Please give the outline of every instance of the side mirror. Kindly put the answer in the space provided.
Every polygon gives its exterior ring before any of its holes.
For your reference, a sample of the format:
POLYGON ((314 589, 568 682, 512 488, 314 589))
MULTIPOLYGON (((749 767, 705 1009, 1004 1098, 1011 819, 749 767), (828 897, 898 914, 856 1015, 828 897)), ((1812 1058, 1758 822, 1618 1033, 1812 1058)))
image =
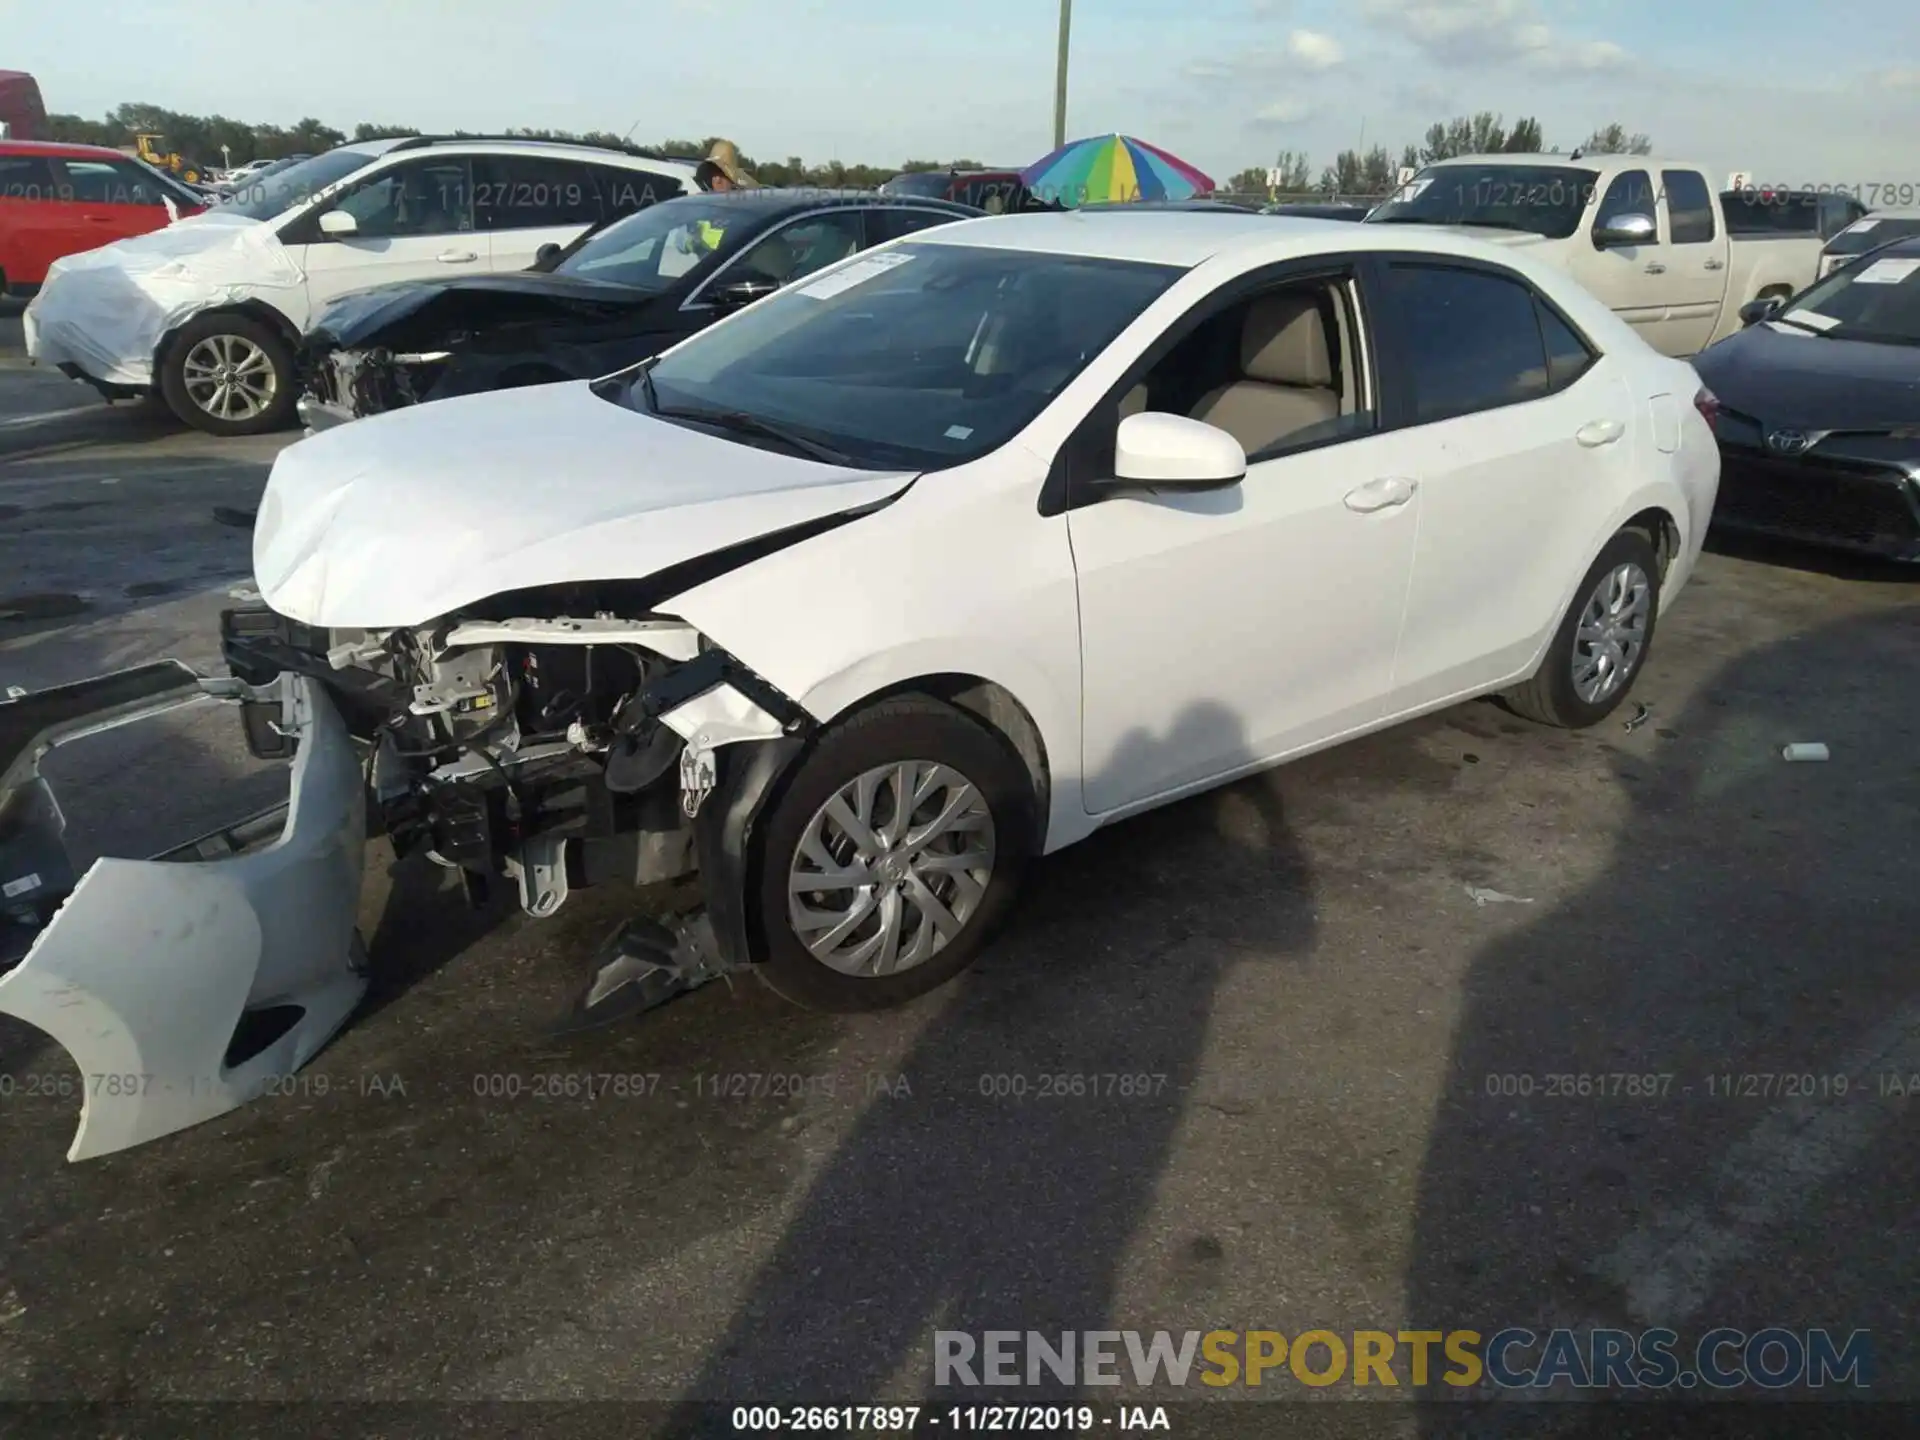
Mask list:
POLYGON ((562 253, 562 247, 555 243, 550 242, 540 245, 535 253, 534 268, 541 269, 551 264, 562 253))
POLYGON ((1657 243, 1658 226, 1653 217, 1640 213, 1619 214, 1604 226, 1596 226, 1594 233, 1595 245, 1601 248, 1623 247, 1657 243))
POLYGON ((1212 489, 1234 486, 1246 477, 1247 461, 1243 446, 1223 429, 1183 416, 1158 412, 1140 412, 1122 419, 1116 435, 1116 479, 1144 485, 1212 489))
POLYGON ((772 280, 738 280, 716 287, 711 294, 715 303, 726 308, 736 308, 741 307, 772 293, 782 287, 772 280))
POLYGON ((354 216, 345 211, 336 209, 323 212, 319 218, 319 228, 323 234, 340 237, 350 236, 358 232, 357 222, 354 216))
POLYGON ((1743 326, 1750 326, 1774 318, 1784 307, 1784 300, 1777 296, 1768 296, 1748 302, 1739 308, 1738 314, 1743 326))

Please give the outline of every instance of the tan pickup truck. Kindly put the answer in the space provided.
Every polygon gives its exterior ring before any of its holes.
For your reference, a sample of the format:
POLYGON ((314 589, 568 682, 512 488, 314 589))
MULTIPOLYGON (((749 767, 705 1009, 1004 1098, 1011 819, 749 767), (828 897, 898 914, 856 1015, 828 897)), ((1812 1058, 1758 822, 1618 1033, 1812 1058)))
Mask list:
POLYGON ((1508 154, 1460 157, 1425 167, 1368 216, 1366 223, 1444 226, 1495 243, 1526 247, 1528 255, 1564 269, 1635 328, 1656 349, 1675 358, 1689 356, 1741 328, 1741 308, 1753 300, 1794 295, 1818 278, 1822 236, 1729 226, 1717 189, 1701 166, 1634 155, 1579 156, 1508 154))

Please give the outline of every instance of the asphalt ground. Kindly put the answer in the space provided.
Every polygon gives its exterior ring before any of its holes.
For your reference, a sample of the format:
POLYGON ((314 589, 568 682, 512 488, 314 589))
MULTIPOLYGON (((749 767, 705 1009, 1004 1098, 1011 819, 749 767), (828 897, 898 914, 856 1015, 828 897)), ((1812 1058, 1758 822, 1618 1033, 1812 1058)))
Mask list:
MULTIPOLYGON (((933 1386, 933 1331, 1329 1331, 1674 1329, 1681 1358, 1712 1328, 1869 1331, 1871 1389, 1788 1387, 1785 1399, 1875 1399, 1878 1408, 1768 1409, 1801 1434, 1913 1428, 1920 1152, 1909 1093, 1920 1088, 1919 884, 1920 624, 1908 574, 1797 551, 1715 547, 1660 631, 1637 693, 1645 721, 1567 735, 1475 702, 1110 829, 1038 865, 1014 920, 968 977, 904 1010, 854 1019, 795 1011, 750 977, 708 987, 632 1024, 558 1041, 548 1031, 605 931, 651 897, 594 889, 546 921, 466 908, 441 871, 370 856, 362 920, 378 975, 367 1006, 293 1086, 201 1128, 98 1161, 66 1165, 84 1080, 59 1048, 19 1024, 0 1027, 0 1394, 0 1424, 72 1426, 71 1402, 162 1407, 113 1413, 125 1434, 182 1417, 185 1402, 254 1402, 187 1431, 284 1433, 374 1415, 315 1402, 416 1402, 409 1422, 442 1434, 462 1417, 531 1434, 547 1421, 643 1433, 732 1420, 689 1403, 925 1402, 930 1416, 960 1393, 933 1386), (484 1409, 507 1401, 622 1402, 624 1409, 484 1409), (1783 764, 1789 741, 1827 743, 1827 764, 1783 764)), ((209 661, 216 611, 248 586, 247 536, 213 511, 251 508, 284 437, 225 443, 186 432, 145 405, 104 405, 20 358, 15 307, 0 319, 0 684, 34 687, 168 654, 209 661)), ((1413 1387, 1403 1345, 1396 1386, 1308 1385, 1282 1364, 1259 1386, 1084 1389, 1108 1427, 1116 1400, 1167 1405, 1175 1433, 1488 1433, 1521 1417, 1538 1434, 1680 1433, 1708 1387, 1672 1386, 1652 1408, 1585 1404, 1565 1385, 1481 1412, 1442 1382, 1413 1387)), ((146 854, 274 797, 281 775, 246 758, 230 715, 209 706, 62 751, 53 769, 80 854, 146 854)), ((968 1394, 1006 1403, 1064 1394, 1019 1388, 968 1394)), ((1760 1422, 1720 1407, 1734 1434, 1760 1422)))

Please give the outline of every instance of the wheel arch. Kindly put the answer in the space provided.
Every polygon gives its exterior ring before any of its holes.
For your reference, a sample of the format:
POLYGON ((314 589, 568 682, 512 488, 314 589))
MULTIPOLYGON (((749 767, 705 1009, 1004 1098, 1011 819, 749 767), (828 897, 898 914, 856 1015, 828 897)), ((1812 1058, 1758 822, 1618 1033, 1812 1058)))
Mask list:
POLYGON ((859 700, 844 712, 849 715, 894 697, 911 694, 926 695, 950 705, 982 723, 1013 750, 1026 770, 1034 799, 1035 849, 1044 843, 1052 789, 1052 772, 1046 740, 1028 709, 1010 689, 982 676, 953 671, 906 678, 859 700))
POLYGON ((1671 509, 1662 503, 1648 506, 1629 516, 1610 533, 1607 539, 1623 530, 1635 530, 1645 535, 1653 546, 1660 565, 1660 574, 1655 578, 1663 583, 1681 549, 1683 540, 1679 523, 1671 509))
POLYGON ((243 316, 263 324, 273 330, 296 353, 302 337, 298 328, 281 310, 256 297, 237 301, 199 308, 180 318, 166 329, 157 343, 153 355, 154 382, 157 388, 162 368, 167 362, 181 335, 187 327, 207 317, 228 314, 243 316))
POLYGON ((1637 491, 1592 539, 1583 558, 1566 583, 1559 602, 1539 637, 1522 676, 1534 673, 1544 659, 1568 607, 1574 602, 1581 582, 1599 554, 1622 531, 1633 530, 1645 535, 1654 547, 1661 573, 1658 579, 1663 607, 1666 597, 1664 583, 1687 540, 1676 515, 1686 513, 1685 499, 1675 490, 1669 495, 1667 487, 1649 486, 1637 491))
POLYGON ((812 686, 799 703, 824 726, 894 696, 910 693, 927 694, 969 714, 996 734, 1018 757, 1032 784, 1035 804, 1035 851, 1042 851, 1060 831, 1059 810, 1064 801, 1077 799, 1077 787, 1067 796, 1060 769, 1064 759, 1070 765, 1078 730, 1077 708, 1045 682, 1040 673, 1001 656, 1000 664, 964 663, 959 655, 937 655, 918 645, 903 655, 874 657, 812 686))

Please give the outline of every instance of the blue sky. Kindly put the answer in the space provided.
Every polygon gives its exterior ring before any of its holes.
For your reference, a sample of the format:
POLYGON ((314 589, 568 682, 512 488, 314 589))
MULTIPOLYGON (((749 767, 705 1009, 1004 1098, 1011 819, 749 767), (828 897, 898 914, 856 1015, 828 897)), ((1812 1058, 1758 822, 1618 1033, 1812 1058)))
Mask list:
MULTIPOLYGON (((206 0, 151 0, 111 8, 46 0, 0 0, 7 65, 36 73, 50 109, 97 115, 124 99, 288 124, 309 113, 344 128, 363 118, 430 128, 530 126, 633 131, 638 140, 726 133, 751 155, 886 163, 964 155, 997 164, 1026 164, 1050 145, 1057 0, 974 0, 967 5, 878 0, 288 0, 239 8, 206 0)), ((1568 146, 1611 119, 1652 135, 1660 153, 1779 183, 1920 183, 1920 5, 1910 0, 1858 0, 1829 12, 1813 0, 1343 0, 1075 0, 1069 133, 1121 130, 1164 145, 1220 178, 1294 148, 1320 164, 1363 137, 1398 149, 1436 119, 1481 108, 1542 119, 1549 144, 1568 146)))

